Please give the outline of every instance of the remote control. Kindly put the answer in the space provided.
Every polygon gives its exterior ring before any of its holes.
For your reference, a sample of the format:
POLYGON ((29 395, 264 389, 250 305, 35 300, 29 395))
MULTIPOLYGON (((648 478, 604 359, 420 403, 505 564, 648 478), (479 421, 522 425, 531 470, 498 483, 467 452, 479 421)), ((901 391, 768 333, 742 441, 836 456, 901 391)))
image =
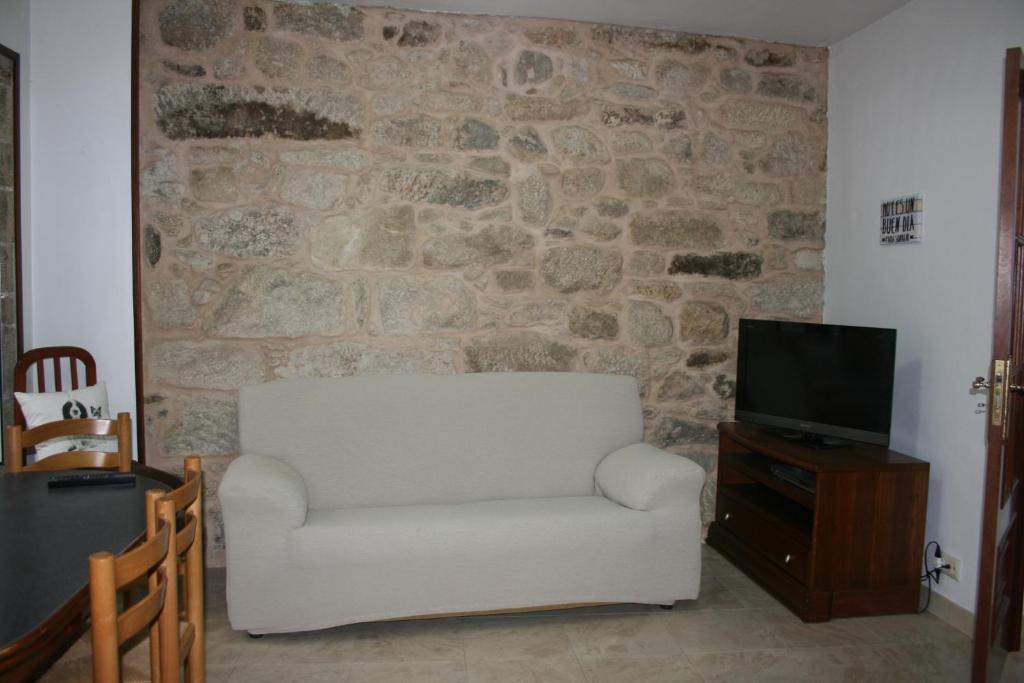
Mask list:
POLYGON ((133 487, 137 484, 135 474, 120 472, 77 472, 51 476, 48 482, 48 488, 64 488, 98 486, 114 486, 133 487))

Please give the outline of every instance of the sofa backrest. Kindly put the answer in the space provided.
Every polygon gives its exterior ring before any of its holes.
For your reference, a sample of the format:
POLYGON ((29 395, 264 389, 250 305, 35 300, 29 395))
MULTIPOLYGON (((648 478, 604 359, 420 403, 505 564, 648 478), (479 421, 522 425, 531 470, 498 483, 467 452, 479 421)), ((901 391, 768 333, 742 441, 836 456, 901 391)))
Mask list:
POLYGON ((241 389, 239 409, 240 453, 275 457, 293 466, 304 477, 311 509, 451 503, 481 500, 594 494, 595 465, 609 452, 642 440, 642 414, 635 380, 630 377, 575 373, 486 373, 444 376, 410 375, 287 379, 241 389))

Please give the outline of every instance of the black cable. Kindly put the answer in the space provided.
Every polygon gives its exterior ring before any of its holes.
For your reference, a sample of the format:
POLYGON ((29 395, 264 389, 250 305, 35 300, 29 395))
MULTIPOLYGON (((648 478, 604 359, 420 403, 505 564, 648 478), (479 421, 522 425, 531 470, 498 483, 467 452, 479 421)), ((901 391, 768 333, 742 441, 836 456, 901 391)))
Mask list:
POLYGON ((932 572, 935 571, 935 580, 938 581, 938 574, 941 570, 939 567, 932 570, 928 570, 928 550, 933 544, 941 552, 939 545, 936 541, 931 541, 926 546, 924 550, 923 559, 925 572, 921 577, 922 581, 927 579, 928 590, 925 603, 923 608, 919 609, 918 614, 925 612, 930 604, 930 600, 932 589, 932 572))

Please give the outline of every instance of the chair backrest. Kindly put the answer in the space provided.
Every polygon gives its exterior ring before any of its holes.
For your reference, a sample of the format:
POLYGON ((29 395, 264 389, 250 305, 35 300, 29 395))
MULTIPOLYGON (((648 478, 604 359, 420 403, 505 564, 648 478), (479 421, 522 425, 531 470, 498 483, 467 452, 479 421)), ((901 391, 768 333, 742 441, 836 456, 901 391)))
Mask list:
MULTIPOLYGON (((26 352, 19 357, 16 363, 14 373, 14 392, 34 392, 63 391, 65 385, 64 360, 67 359, 67 378, 71 390, 77 389, 81 386, 91 386, 97 383, 96 363, 92 355, 84 349, 71 346, 39 347, 26 352), (84 369, 85 381, 84 385, 80 381, 80 372, 84 369), (35 378, 34 386, 30 389, 30 378, 33 374, 35 378), (53 378, 52 387, 47 384, 47 377, 53 378), (49 360, 50 372, 46 372, 49 360)), ((19 405, 15 401, 14 410, 14 423, 25 427, 26 423, 19 405)))
MULTIPOLYGON (((152 537, 159 531, 159 506, 169 502, 176 517, 183 514, 183 524, 179 525, 175 540, 178 571, 184 575, 183 590, 180 595, 183 608, 176 609, 175 613, 184 617, 184 630, 175 620, 173 629, 162 623, 154 624, 150 631, 151 664, 159 659, 159 667, 152 667, 152 681, 178 681, 181 665, 185 665, 185 681, 191 683, 205 681, 205 651, 203 561, 202 470, 200 457, 190 456, 185 459, 184 484, 170 492, 146 491, 147 536, 152 537)), ((151 577, 151 590, 156 579, 151 577)))
POLYGON ((129 472, 132 467, 132 443, 131 416, 127 413, 119 413, 116 420, 100 419, 78 419, 53 421, 28 430, 19 425, 10 425, 7 430, 7 449, 5 465, 7 473, 18 473, 24 471, 53 471, 66 469, 89 468, 108 469, 129 472), (29 465, 25 464, 25 450, 45 441, 62 437, 83 435, 98 436, 117 436, 118 451, 114 453, 94 451, 74 451, 54 454, 29 465))
POLYGON ((176 560, 173 503, 166 501, 159 506, 157 513, 159 521, 155 533, 139 546, 116 557, 107 552, 92 554, 89 559, 90 588, 91 632, 93 656, 93 683, 120 683, 120 646, 129 639, 145 630, 155 621, 163 622, 171 626, 177 621, 176 600, 176 560), (152 576, 146 595, 131 606, 118 613, 117 591, 148 575, 152 576))

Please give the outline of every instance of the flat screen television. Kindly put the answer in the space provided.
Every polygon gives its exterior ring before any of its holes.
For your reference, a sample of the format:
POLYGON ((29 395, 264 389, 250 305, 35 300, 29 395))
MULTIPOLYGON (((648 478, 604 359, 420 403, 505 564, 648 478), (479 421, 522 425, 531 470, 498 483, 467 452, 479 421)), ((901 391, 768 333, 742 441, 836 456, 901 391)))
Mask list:
POLYGON ((892 329, 748 319, 741 319, 739 323, 735 416, 736 420, 774 427, 823 445, 841 445, 849 440, 888 446, 890 433, 895 355, 896 330, 892 329))

